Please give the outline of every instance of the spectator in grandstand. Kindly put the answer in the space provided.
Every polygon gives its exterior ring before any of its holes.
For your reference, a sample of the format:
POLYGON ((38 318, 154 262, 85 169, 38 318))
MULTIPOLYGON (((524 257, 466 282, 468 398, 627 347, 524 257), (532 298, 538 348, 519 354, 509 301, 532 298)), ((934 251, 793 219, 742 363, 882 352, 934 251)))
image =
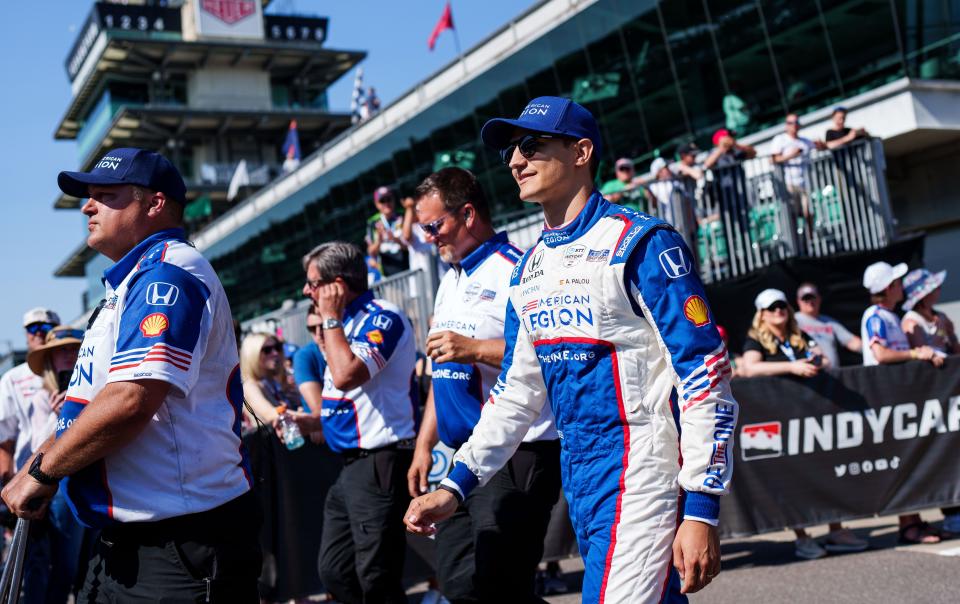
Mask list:
POLYGON ((336 241, 318 245, 302 259, 306 277, 303 293, 314 301, 323 331, 323 352, 327 365, 324 377, 323 397, 324 413, 319 417, 304 413, 291 414, 305 434, 321 428, 328 447, 343 458, 344 468, 328 493, 324 509, 319 565, 322 582, 338 601, 346 602, 406 602, 402 579, 406 543, 402 517, 410 498, 405 475, 411 463, 419 402, 413 377, 416 360, 415 339, 410 323, 401 309, 386 300, 375 299, 368 287, 362 251, 352 244, 336 241))
POLYGON ((852 352, 861 353, 862 347, 862 340, 850 332, 837 320, 821 313, 822 298, 817 287, 812 283, 807 282, 800 285, 796 293, 796 299, 799 310, 796 314, 796 318, 799 328, 815 340, 832 367, 840 367, 840 359, 838 346, 843 346, 852 352))
POLYGON ((810 197, 807 184, 811 153, 814 149, 823 148, 823 144, 820 140, 815 142, 799 135, 800 124, 799 117, 795 114, 787 114, 785 121, 785 132, 775 136, 771 144, 772 160, 783 167, 784 180, 794 212, 798 212, 803 216, 807 232, 811 231, 812 223, 810 204, 810 197))
POLYGON ((833 128, 827 130, 825 135, 826 147, 831 150, 839 148, 859 138, 870 136, 864 128, 852 128, 846 127, 845 122, 847 114, 847 110, 844 106, 839 106, 834 108, 831 116, 833 128))
MULTIPOLYGON (((748 205, 746 175, 741 162, 756 157, 756 151, 752 146, 738 143, 731 130, 721 129, 715 132, 712 138, 714 148, 705 160, 703 167, 711 172, 712 181, 709 187, 704 191, 706 204, 703 220, 709 233, 716 224, 722 224, 727 215, 733 226, 723 238, 731 245, 739 245, 745 248, 749 245, 750 222, 748 214, 748 205)), ((709 260, 700 258, 701 262, 709 260)))
MULTIPOLYGON (((755 299, 755 315, 744 345, 741 367, 738 374, 744 377, 790 375, 807 378, 817 375, 821 369, 830 365, 816 341, 798 327, 794 313, 782 291, 775 289, 765 289, 755 299)), ((802 528, 793 529, 797 538, 795 544, 795 556, 804 559, 815 559, 823 557, 829 552, 842 552, 863 551, 869 544, 838 523, 830 523, 829 532, 822 545, 815 540, 802 528)))
POLYGON ((688 196, 680 181, 676 177, 664 158, 658 157, 651 164, 651 170, 654 180, 646 184, 651 208, 650 213, 655 215, 671 224, 681 233, 690 248, 694 248, 695 236, 697 224, 692 196, 688 196))
MULTIPOLYGON (((291 397, 285 386, 285 375, 283 345, 274 335, 255 333, 245 337, 242 343, 240 353, 240 366, 245 400, 262 423, 270 425, 277 419, 276 407, 282 404, 291 409, 296 409, 298 405, 297 401, 291 397)), ((249 415, 249 411, 245 406, 244 413, 249 415)), ((256 419, 249 417, 252 425, 256 419)))
POLYGON ((750 145, 737 142, 732 130, 726 129, 719 129, 713 135, 712 140, 714 147, 704 162, 704 169, 723 168, 735 165, 742 161, 756 157, 756 150, 750 145))
POLYGON ((672 167, 673 172, 683 184, 685 189, 692 193, 696 188, 696 183, 703 178, 703 170, 697 166, 696 157, 701 152, 695 143, 690 142, 679 145, 676 150, 676 162, 672 167))
POLYGON ((622 156, 615 162, 615 177, 602 185, 600 191, 609 201, 640 211, 644 211, 645 203, 645 190, 643 186, 643 179, 637 176, 633 160, 622 156))
POLYGON ((380 272, 385 277, 408 270, 409 264, 407 245, 402 236, 403 217, 395 211, 396 198, 394 193, 389 187, 381 186, 374 193, 374 204, 378 212, 368 219, 365 239, 367 247, 367 255, 378 259, 380 272))
MULTIPOLYGON (((66 389, 70 380, 84 333, 66 326, 58 326, 45 333, 45 344, 29 348, 26 365, 33 376, 41 381, 41 388, 21 402, 18 396, 26 383, 3 383, 0 404, 0 418, 5 430, 12 428, 17 437, 18 452, 14 469, 19 470, 56 430, 57 418, 64 401, 66 389)), ((83 534, 83 529, 70 510, 62 490, 58 490, 51 501, 48 514, 41 520, 35 521, 31 527, 24 568, 23 589, 23 602, 46 602, 64 604, 72 591, 79 563, 83 534)), ((59 322, 54 313, 43 316, 36 312, 34 318, 59 322)))
MULTIPOLYGON (((509 242, 505 232, 495 233, 485 194, 476 177, 465 169, 450 167, 431 174, 416 188, 417 212, 423 232, 452 266, 439 285, 426 351, 433 361, 433 376, 412 465, 408 472, 409 492, 414 497, 427 493, 427 479, 433 463, 432 450, 439 441, 456 450, 468 440, 500 372, 505 350, 504 329, 510 276, 523 253, 509 242)), ((528 429, 520 447, 494 480, 469 494, 452 517, 437 524, 437 572, 442 594, 452 602, 535 602, 534 584, 551 510, 558 497, 560 485, 560 447, 552 413, 546 407, 540 418, 528 429)))
MULTIPOLYGON (((892 310, 904 297, 903 277, 909 271, 905 262, 894 266, 882 261, 871 264, 865 269, 862 285, 869 291, 872 305, 866 309, 861 321, 861 331, 863 364, 869 366, 915 360, 928 361, 936 367, 942 366, 945 359, 927 344, 912 349, 906 335, 902 329, 900 320, 892 310)), ((906 544, 925 543, 938 543, 942 537, 940 531, 921 520, 920 514, 908 514, 899 516, 899 541, 906 544)))
MULTIPOLYGON (((909 272, 903 279, 905 300, 902 307, 906 311, 901 324, 912 350, 927 345, 939 355, 960 354, 960 344, 952 321, 942 312, 935 310, 934 305, 938 302, 942 284, 946 276, 946 271, 934 273, 922 268, 909 272)), ((960 534, 960 507, 942 508, 944 516, 943 529, 954 534, 960 534)))

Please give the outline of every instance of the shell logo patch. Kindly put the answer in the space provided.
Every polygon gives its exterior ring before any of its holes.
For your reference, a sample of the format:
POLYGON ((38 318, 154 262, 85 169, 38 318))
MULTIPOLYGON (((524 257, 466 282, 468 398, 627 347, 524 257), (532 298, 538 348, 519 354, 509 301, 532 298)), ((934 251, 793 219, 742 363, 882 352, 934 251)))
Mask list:
POLYGON ((162 313, 152 313, 144 318, 141 322, 139 327, 144 337, 155 337, 160 335, 169 328, 169 321, 166 315, 162 313))
POLYGON ((379 330, 373 330, 367 333, 367 338, 370 343, 377 345, 382 344, 384 340, 382 332, 379 330))
POLYGON ((697 295, 693 295, 688 297, 683 306, 683 312, 685 317, 697 327, 702 327, 710 322, 707 305, 703 298, 697 295))

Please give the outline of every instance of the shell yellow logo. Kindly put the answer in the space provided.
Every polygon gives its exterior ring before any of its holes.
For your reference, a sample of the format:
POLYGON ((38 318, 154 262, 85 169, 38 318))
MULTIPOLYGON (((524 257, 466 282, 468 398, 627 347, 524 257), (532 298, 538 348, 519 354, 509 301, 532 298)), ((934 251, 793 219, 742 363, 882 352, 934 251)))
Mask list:
POLYGON ((697 295, 693 295, 688 297, 683 306, 684 316, 697 327, 705 326, 710 322, 708 308, 706 303, 703 298, 697 295))
POLYGON ((384 340, 382 332, 379 330, 373 330, 367 333, 367 338, 370 343, 377 345, 382 344, 384 340))
POLYGON ((140 324, 140 329, 144 337, 157 337, 169 328, 169 321, 166 315, 162 313, 152 313, 143 319, 140 324))

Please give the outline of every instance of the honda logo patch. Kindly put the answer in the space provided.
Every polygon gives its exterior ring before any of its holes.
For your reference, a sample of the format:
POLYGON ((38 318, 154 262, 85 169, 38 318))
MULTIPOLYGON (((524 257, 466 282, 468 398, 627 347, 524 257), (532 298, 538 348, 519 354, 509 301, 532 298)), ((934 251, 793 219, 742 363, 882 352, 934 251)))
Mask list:
POLYGON ((146 302, 148 305, 161 306, 173 306, 177 301, 179 294, 179 289, 177 286, 163 282, 153 282, 148 285, 146 292, 146 302))
POLYGON ((691 272, 691 262, 683 252, 681 248, 678 246, 667 249, 659 254, 659 261, 664 271, 669 278, 674 279, 685 276, 691 272))

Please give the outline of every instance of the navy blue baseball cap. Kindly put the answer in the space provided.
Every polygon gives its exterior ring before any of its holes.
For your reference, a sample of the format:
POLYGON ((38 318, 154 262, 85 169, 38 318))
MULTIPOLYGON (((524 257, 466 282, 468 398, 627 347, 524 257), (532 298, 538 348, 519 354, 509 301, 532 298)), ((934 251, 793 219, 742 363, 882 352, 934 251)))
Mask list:
POLYGON ((168 197, 182 203, 186 201, 186 187, 180 173, 169 160, 157 153, 137 148, 118 148, 107 152, 95 165, 90 172, 61 171, 58 176, 58 186, 64 193, 81 199, 89 197, 88 185, 110 186, 127 184, 141 186, 152 191, 162 192, 168 197))
POLYGON ((592 141, 594 146, 594 156, 599 157, 602 153, 602 143, 598 125, 593 115, 587 109, 567 98, 544 96, 531 100, 516 119, 495 118, 486 122, 481 131, 481 138, 485 144, 498 150, 507 147, 511 141, 514 128, 520 128, 540 133, 557 135, 580 139, 586 138, 592 141))

